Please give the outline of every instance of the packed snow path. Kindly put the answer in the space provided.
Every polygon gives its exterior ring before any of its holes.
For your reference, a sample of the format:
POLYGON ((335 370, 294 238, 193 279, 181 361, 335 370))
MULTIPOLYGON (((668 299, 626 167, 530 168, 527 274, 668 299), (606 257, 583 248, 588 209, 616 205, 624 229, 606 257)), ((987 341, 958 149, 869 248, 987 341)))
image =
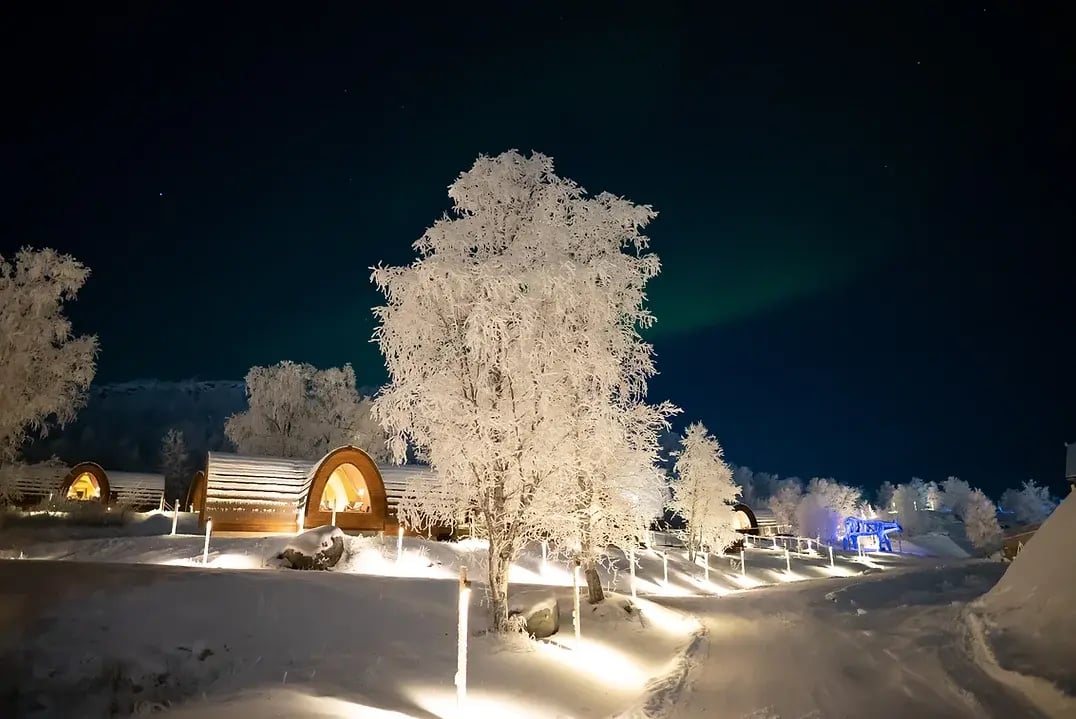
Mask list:
POLYGON ((702 619, 707 633, 693 653, 687 682, 668 696, 655 698, 652 713, 678 718, 719 717, 730 719, 836 719, 869 716, 873 719, 1032 718, 1044 716, 1025 699, 993 681, 971 658, 962 612, 966 604, 996 583, 1005 566, 993 563, 962 563, 921 569, 899 570, 839 581, 799 583, 720 598, 680 597, 657 600, 670 607, 692 612, 702 619))

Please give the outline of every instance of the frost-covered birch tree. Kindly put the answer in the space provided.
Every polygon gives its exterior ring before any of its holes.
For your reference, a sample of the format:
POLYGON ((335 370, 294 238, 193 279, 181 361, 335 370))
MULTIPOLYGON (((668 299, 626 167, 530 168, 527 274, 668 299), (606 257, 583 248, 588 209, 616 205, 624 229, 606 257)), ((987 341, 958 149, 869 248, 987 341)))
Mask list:
POLYGON ((63 303, 74 299, 90 274, 89 269, 72 257, 52 250, 23 248, 10 260, 0 256, 0 464, 14 461, 25 442, 34 435, 44 436, 52 426, 62 426, 73 419, 84 403, 86 390, 94 375, 98 342, 95 336, 73 334, 71 323, 63 312, 63 303))
POLYGON ((675 476, 669 508, 684 520, 686 528, 678 532, 687 546, 690 560, 694 561, 696 552, 707 546, 720 551, 734 543, 738 536, 735 530, 734 515, 731 508, 740 492, 740 487, 734 483, 731 470, 724 458, 724 452, 716 437, 710 434, 700 421, 688 426, 681 441, 681 450, 674 467, 675 476))
POLYGON ((387 453, 384 434, 368 418, 370 403, 359 396, 353 369, 350 365, 320 370, 308 364, 283 361, 276 365, 252 367, 246 377, 249 410, 230 416, 225 424, 225 433, 240 454, 307 459, 317 459, 333 449, 350 444, 365 450, 375 459, 383 459, 387 453))
POLYGON ((656 477, 640 458, 657 449, 656 433, 637 422, 647 378, 653 374, 652 350, 638 337, 638 328, 653 321, 643 305, 645 284, 660 268, 641 231, 656 214, 651 209, 605 193, 590 198, 576 183, 556 176, 550 157, 507 152, 495 157, 481 157, 448 188, 454 212, 438 221, 414 244, 419 257, 407 267, 376 267, 372 277, 387 301, 374 311, 380 323, 375 333, 391 379, 375 399, 375 413, 390 434, 394 454, 402 460, 409 444, 421 451, 437 472, 437 486, 403 499, 400 518, 415 526, 452 523, 465 514, 473 516, 476 533, 488 542, 488 572, 492 629, 507 630, 508 568, 527 541, 548 538, 594 544, 608 540, 605 528, 588 538, 586 528, 619 526, 624 513, 606 516, 616 505, 637 513, 648 500, 630 487, 635 482, 648 489, 656 477))

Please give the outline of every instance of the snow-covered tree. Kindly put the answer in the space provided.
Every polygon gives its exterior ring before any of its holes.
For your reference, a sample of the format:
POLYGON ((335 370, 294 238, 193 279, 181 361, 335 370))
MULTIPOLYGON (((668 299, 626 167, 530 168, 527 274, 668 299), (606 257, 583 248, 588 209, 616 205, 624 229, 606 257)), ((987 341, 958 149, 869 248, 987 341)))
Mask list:
POLYGON ((798 529, 797 511, 803 496, 804 490, 802 482, 799 478, 793 477, 778 481, 775 493, 769 499, 767 503, 769 507, 773 512, 780 532, 785 533, 796 533, 798 529))
POLYGON ((14 461, 26 440, 35 435, 44 436, 52 425, 61 426, 72 420, 84 402, 86 390, 94 375, 98 342, 95 336, 74 336, 70 322, 63 312, 63 303, 74 299, 89 275, 89 269, 73 258, 50 249, 23 248, 10 261, 0 256, 0 464, 14 461))
POLYGON ((317 459, 333 449, 350 444, 360 447, 377 460, 387 454, 383 433, 368 419, 370 403, 362 400, 357 391, 354 371, 350 365, 320 370, 308 364, 283 361, 276 365, 252 367, 246 377, 249 410, 228 417, 224 432, 240 454, 309 459, 317 459))
POLYGON ((831 544, 836 543, 839 529, 847 517, 861 515, 862 493, 859 489, 842 484, 830 478, 813 478, 808 484, 807 489, 796 510, 797 526, 800 534, 809 537, 818 537, 831 544))
POLYGON ((926 510, 929 497, 932 493, 930 486, 920 478, 913 478, 910 482, 900 484, 893 490, 892 505, 897 513, 897 518, 902 528, 902 533, 906 536, 913 536, 931 531, 935 528, 938 523, 932 513, 926 510))
POLYGON ((598 568, 611 545, 626 551, 638 544, 653 520, 660 516, 667 499, 665 472, 659 466, 657 433, 667 425, 668 406, 649 406, 641 402, 632 408, 597 401, 587 409, 578 408, 565 418, 575 429, 565 446, 563 471, 574 477, 568 497, 549 495, 535 504, 535 509, 545 519, 547 536, 569 551, 580 564, 587 582, 588 601, 593 604, 605 599, 598 568), (566 508, 570 514, 562 516, 566 508))
POLYGON ((1001 539, 1002 533, 997 517, 997 507, 981 490, 975 489, 970 492, 962 508, 962 517, 967 537, 978 549, 987 548, 1001 539))
POLYGON ((963 512, 973 490, 967 482, 951 475, 942 483, 938 497, 937 509, 945 509, 950 511, 958 517, 963 518, 963 512))
POLYGON ((1007 489, 1001 497, 1001 506, 1007 511, 1013 513, 1017 521, 1023 524, 1040 524, 1055 510, 1056 504, 1050 495, 1047 487, 1038 485, 1033 479, 1024 482, 1020 490, 1007 489))
POLYGON ((876 494, 875 502, 877 511, 883 518, 888 517, 888 512, 893 506, 893 498, 896 487, 889 481, 885 481, 879 488, 876 494))
POLYGON ((173 428, 167 431, 161 440, 160 459, 160 469, 165 478, 165 492, 167 500, 174 500, 186 495, 190 468, 189 463, 190 457, 183 432, 177 429, 173 428))
MULTIPOLYGON (((488 542, 488 573, 492 629, 506 631, 508 568, 527 541, 547 537, 581 539, 580 510, 595 503, 579 495, 580 467, 602 466, 601 484, 623 490, 620 477, 638 477, 639 461, 627 461, 628 472, 616 468, 624 455, 604 445, 600 437, 620 436, 625 414, 637 410, 653 368, 652 349, 639 338, 638 328, 652 323, 642 288, 660 267, 640 230, 655 216, 653 210, 605 193, 589 198, 577 184, 555 176, 551 159, 536 153, 526 158, 513 150, 495 157, 481 157, 448 188, 455 211, 432 226, 414 245, 419 257, 406 267, 377 267, 372 278, 386 297, 386 305, 375 309, 379 322, 376 334, 391 379, 375 399, 375 413, 389 433, 396 458, 403 458, 409 444, 421 451, 438 473, 437 487, 404 498, 400 510, 403 520, 414 525, 455 522, 464 513, 474 517, 476 532, 488 542), (588 425, 603 428, 599 437, 575 442, 580 429, 588 425)), ((597 506, 604 511, 612 505, 598 492, 597 506)))
POLYGON ((674 467, 676 476, 669 508, 684 520, 686 528, 677 532, 688 548, 689 558, 692 562, 696 552, 707 546, 721 552, 738 538, 731 508, 740 492, 740 487, 733 482, 732 471, 724 460, 724 453, 717 438, 710 434, 700 421, 688 426, 681 442, 682 448, 674 467))
POLYGON ((748 467, 733 467, 733 481, 741 487, 741 497, 743 502, 749 506, 764 506, 766 500, 775 494, 779 486, 779 477, 775 474, 754 471, 748 467))

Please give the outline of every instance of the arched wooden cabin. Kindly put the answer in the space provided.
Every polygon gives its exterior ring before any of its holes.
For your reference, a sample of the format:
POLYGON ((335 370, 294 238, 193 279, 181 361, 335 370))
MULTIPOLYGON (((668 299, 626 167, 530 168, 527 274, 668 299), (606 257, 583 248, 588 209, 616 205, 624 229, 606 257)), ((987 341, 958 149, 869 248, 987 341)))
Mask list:
POLYGON ((738 503, 732 507, 736 531, 741 533, 762 536, 769 536, 776 535, 778 527, 775 515, 770 509, 763 507, 753 508, 743 503, 738 503))
POLYGON ((122 505, 138 510, 148 510, 159 507, 164 491, 164 476, 156 474, 124 472, 115 471, 107 472, 99 465, 93 462, 83 462, 73 467, 66 475, 59 487, 58 498, 77 501, 94 501, 107 505, 122 505))
POLYGON ((345 531, 370 532, 397 531, 395 507, 411 482, 432 477, 429 468, 411 466, 379 468, 369 455, 358 447, 346 446, 332 451, 318 461, 246 456, 215 452, 209 453, 204 478, 204 490, 198 490, 196 477, 191 496, 202 525, 211 518, 216 531, 286 532, 333 523, 345 531))

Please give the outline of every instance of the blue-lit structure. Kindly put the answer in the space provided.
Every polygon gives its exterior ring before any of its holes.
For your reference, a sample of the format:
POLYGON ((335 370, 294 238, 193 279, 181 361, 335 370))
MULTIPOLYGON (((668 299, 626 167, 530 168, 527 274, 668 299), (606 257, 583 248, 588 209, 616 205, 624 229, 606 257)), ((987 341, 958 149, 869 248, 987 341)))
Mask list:
POLYGON ((858 550, 860 536, 877 536, 879 550, 885 552, 892 552, 892 547, 888 535, 895 532, 901 532, 902 528, 898 522, 873 519, 864 519, 856 517, 847 517, 844 522, 844 529, 843 546, 844 550, 858 550))

